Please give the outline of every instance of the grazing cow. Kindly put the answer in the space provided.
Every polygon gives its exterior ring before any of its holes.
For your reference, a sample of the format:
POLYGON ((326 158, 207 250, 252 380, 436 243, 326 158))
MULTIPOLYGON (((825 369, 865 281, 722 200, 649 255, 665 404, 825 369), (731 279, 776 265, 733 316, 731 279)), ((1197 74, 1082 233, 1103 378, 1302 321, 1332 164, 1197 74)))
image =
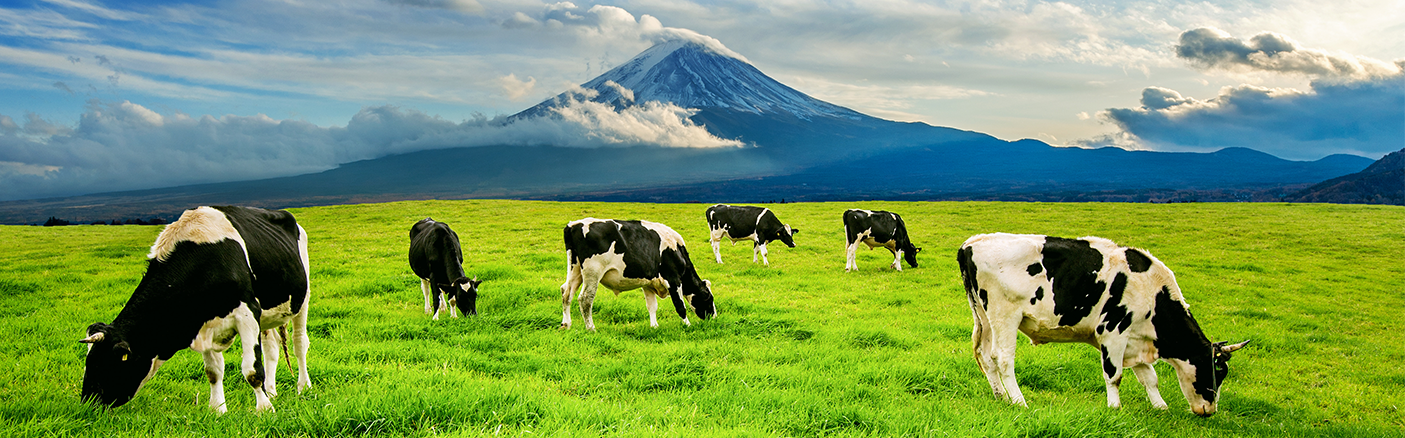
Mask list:
POLYGON ((570 222, 563 230, 568 269, 566 281, 562 286, 563 312, 562 328, 571 328, 570 306, 572 293, 579 289, 580 308, 587 329, 594 331, 592 308, 598 285, 603 285, 617 293, 642 287, 652 327, 658 327, 656 315, 658 297, 669 296, 685 325, 690 325, 686 309, 691 306, 700 319, 709 319, 716 314, 710 282, 699 277, 689 257, 682 237, 666 225, 645 221, 604 220, 592 217, 570 222))
POLYGON ((844 212, 843 219, 847 241, 846 250, 846 272, 858 270, 856 259, 856 247, 861 241, 871 249, 878 247, 884 247, 894 254, 895 258, 890 266, 895 270, 902 271, 900 260, 906 260, 909 265, 914 268, 918 267, 916 256, 922 249, 911 245, 903 219, 898 214, 885 211, 875 211, 851 209, 844 212))
POLYGON ((242 346, 241 372, 254 391, 257 411, 273 411, 270 399, 276 396, 275 379, 280 335, 275 330, 287 324, 299 368, 297 387, 299 393, 311 385, 306 362, 308 343, 306 328, 310 291, 306 234, 289 212, 219 205, 186 210, 177 221, 165 227, 149 250, 147 271, 128 302, 111 324, 97 323, 90 325, 83 343, 89 344, 81 398, 115 408, 129 401, 167 359, 187 347, 203 354, 205 373, 211 386, 210 407, 222 414, 226 411, 223 384, 225 366, 223 353, 238 335, 242 346))
POLYGON ((974 321, 972 338, 976 360, 996 395, 1020 406, 1027 405, 1015 379, 1014 358, 1018 332, 1023 332, 1035 344, 1055 342, 1083 342, 1100 348, 1109 408, 1120 407, 1118 386, 1128 366, 1146 389, 1152 406, 1164 410, 1167 406, 1157 390, 1157 376, 1152 366, 1158 359, 1168 361, 1177 373, 1180 387, 1194 414, 1209 416, 1216 412, 1219 389, 1228 373, 1229 354, 1243 347, 1248 341, 1232 345, 1210 342, 1194 319, 1171 270, 1145 250, 1118 246, 1105 238, 1087 237, 1077 239, 997 233, 972 236, 956 254, 974 321))
POLYGON ((477 316, 476 303, 480 281, 475 278, 470 279, 464 275, 460 242, 456 233, 446 224, 426 217, 412 226, 410 233, 409 262, 414 273, 420 278, 425 300, 425 313, 429 314, 433 308, 433 320, 439 320, 439 312, 448 306, 450 316, 456 318, 455 307, 466 316, 477 316), (447 299, 447 306, 440 296, 447 299))
POLYGON ((724 236, 730 239, 733 245, 742 240, 751 240, 753 244, 753 264, 759 254, 764 265, 768 265, 766 244, 777 239, 792 248, 796 247, 792 238, 800 229, 792 229, 788 224, 782 224, 773 212, 767 208, 744 206, 734 206, 718 204, 707 209, 706 218, 709 225, 711 244, 717 263, 721 264, 720 243, 724 236))

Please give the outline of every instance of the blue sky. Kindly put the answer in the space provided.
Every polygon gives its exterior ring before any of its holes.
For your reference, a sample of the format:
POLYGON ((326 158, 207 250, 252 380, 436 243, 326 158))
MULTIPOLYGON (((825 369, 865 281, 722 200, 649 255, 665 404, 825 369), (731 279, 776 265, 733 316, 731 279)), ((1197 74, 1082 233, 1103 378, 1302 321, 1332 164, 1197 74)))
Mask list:
MULTIPOLYGON (((1405 146, 1405 37, 1405 1, 1246 1, 1068 2, 1018 1, 625 1, 609 3, 465 0, 416 0, 145 2, 23 0, 0 2, 0 200, 278 176, 324 170, 340 163, 429 147, 445 147, 494 117, 515 113, 616 66, 668 35, 698 34, 715 39, 772 77, 809 95, 879 117, 980 131, 1005 139, 1036 138, 1055 145, 1208 152, 1229 146, 1248 146, 1289 159, 1312 160, 1337 152, 1376 158, 1405 146)), ((470 133, 497 141, 538 129, 470 133)), ((552 127, 570 137, 608 126, 552 127)), ((659 121, 659 113, 635 118, 659 121)))

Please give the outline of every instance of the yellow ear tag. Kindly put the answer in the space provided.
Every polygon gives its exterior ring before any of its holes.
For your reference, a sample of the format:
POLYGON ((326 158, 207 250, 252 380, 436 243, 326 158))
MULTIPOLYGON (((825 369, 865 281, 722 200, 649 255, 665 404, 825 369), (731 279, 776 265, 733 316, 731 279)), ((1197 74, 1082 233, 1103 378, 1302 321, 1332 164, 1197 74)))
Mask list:
POLYGON ((125 354, 121 357, 121 361, 126 361, 128 360, 128 356, 129 355, 125 354))

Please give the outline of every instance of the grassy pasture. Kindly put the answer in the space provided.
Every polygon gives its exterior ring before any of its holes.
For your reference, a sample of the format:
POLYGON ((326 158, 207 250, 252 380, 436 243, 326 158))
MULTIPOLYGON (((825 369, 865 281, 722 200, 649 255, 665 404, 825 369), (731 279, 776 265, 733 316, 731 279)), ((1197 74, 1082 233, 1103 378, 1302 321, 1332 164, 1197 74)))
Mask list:
POLYGON ((771 205, 783 220, 802 230, 793 249, 772 245, 769 268, 750 263, 750 245, 723 246, 724 265, 712 263, 702 205, 464 201, 429 201, 295 209, 311 238, 312 282, 310 371, 315 386, 299 397, 286 366, 279 368, 276 414, 254 415, 250 390, 238 377, 237 347, 226 353, 228 414, 218 418, 207 409, 208 391, 198 354, 179 352, 131 403, 107 413, 78 403, 85 350, 77 341, 90 322, 111 321, 137 285, 158 226, 0 227, 0 436, 200 436, 403 435, 696 436, 1399 436, 1405 432, 1405 348, 1400 340, 1405 314, 1405 210, 1399 207, 1283 204, 1102 204, 858 202, 771 205), (1124 379, 1121 410, 1107 410, 1097 350, 1081 344, 1032 345, 1022 338, 1016 369, 1031 408, 1016 408, 994 399, 970 354, 970 315, 954 260, 955 249, 968 235, 996 231, 1101 237, 1147 249, 1172 267, 1206 333, 1216 340, 1254 340, 1234 358, 1218 414, 1205 420, 1190 413, 1168 365, 1157 366, 1169 411, 1153 410, 1135 379, 1124 379), (684 328, 666 301, 660 305, 660 329, 650 329, 639 290, 597 298, 597 333, 586 332, 573 305, 577 329, 560 331, 560 284, 566 273, 560 231, 565 222, 587 216, 654 220, 670 225, 686 238, 701 275, 713 281, 720 317, 684 328), (406 260, 409 226, 426 215, 451 224, 462 237, 466 269, 484 280, 479 317, 430 321, 422 312, 422 294, 406 260), (892 272, 886 250, 859 250, 860 272, 845 274, 840 212, 855 207, 901 212, 921 253, 919 268, 892 272))

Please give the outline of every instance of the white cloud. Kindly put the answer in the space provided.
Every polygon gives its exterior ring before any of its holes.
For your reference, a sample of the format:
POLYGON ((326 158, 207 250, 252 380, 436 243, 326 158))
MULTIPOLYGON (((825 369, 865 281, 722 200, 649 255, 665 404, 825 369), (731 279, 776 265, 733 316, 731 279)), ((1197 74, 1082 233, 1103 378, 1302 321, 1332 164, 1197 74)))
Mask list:
POLYGON ((1227 33, 1215 28, 1197 28, 1182 33, 1175 49, 1177 56, 1198 67, 1209 69, 1248 70, 1303 74, 1312 77, 1345 80, 1367 80, 1401 74, 1401 69, 1398 65, 1362 56, 1303 47, 1287 36, 1270 32, 1259 33, 1246 42, 1233 37, 1227 33))
POLYGON ((456 123, 421 112, 387 105, 362 108, 344 127, 320 127, 304 121, 273 119, 263 115, 247 116, 193 117, 180 113, 163 115, 132 102, 106 103, 93 100, 74 128, 53 124, 31 113, 23 128, 8 116, 0 115, 0 201, 285 176, 326 170, 347 162, 428 149, 493 145, 546 145, 587 148, 637 146, 678 147, 741 147, 742 142, 717 138, 687 119, 694 111, 653 101, 617 110, 612 106, 574 98, 546 117, 509 121, 505 117, 476 119, 456 123))
POLYGON ((509 100, 514 101, 520 101, 532 92, 536 84, 536 79, 529 76, 525 81, 517 79, 516 74, 508 74, 510 75, 500 77, 499 82, 509 100))

